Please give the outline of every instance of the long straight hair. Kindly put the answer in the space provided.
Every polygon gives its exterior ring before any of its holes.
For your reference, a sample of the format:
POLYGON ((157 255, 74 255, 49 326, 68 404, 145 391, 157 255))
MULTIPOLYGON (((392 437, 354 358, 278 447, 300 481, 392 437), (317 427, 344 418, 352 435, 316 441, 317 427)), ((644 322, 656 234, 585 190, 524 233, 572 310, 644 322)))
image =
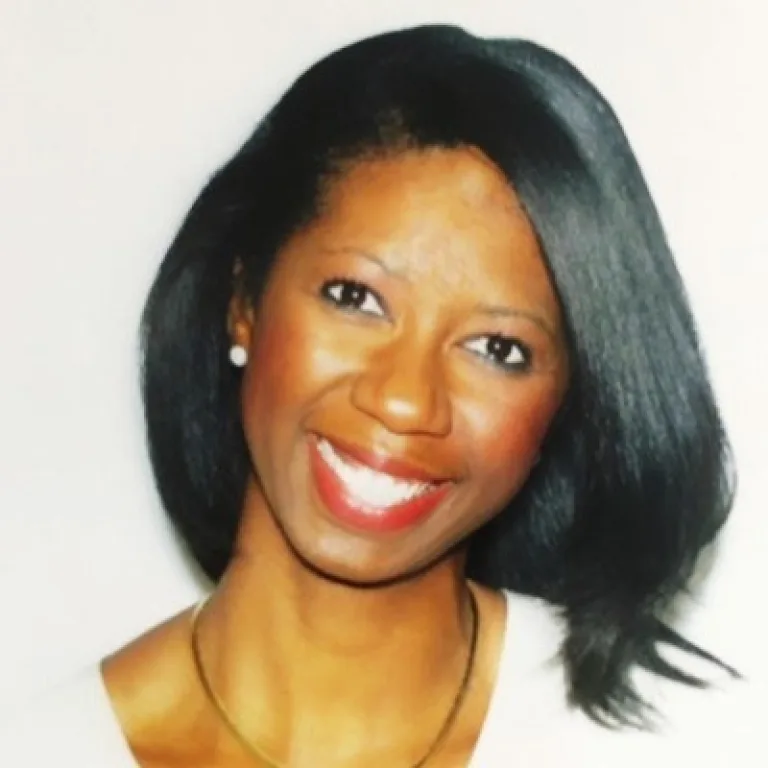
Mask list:
POLYGON ((232 294, 234 259, 242 261, 246 291, 257 304, 279 247, 317 212, 326 184, 351 160, 403 148, 476 146, 507 176, 533 224, 564 313, 572 372, 570 389, 528 482, 499 515, 468 539, 467 575, 489 586, 539 596, 560 609, 567 625, 562 655, 568 673, 570 701, 605 725, 647 725, 648 707, 629 678, 637 664, 665 677, 697 686, 704 683, 664 660, 658 646, 667 643, 720 663, 669 628, 659 617, 688 585, 701 551, 712 541, 731 509, 733 483, 727 442, 705 368, 685 292, 646 184, 617 117, 595 88, 567 60, 537 45, 523 40, 478 38, 454 26, 427 26, 379 35, 343 48, 315 64, 290 87, 235 156, 204 187, 173 242, 152 286, 142 319, 142 386, 151 459, 163 504, 202 569, 215 582, 232 555, 250 464, 239 417, 239 379, 227 362, 226 311, 232 294))

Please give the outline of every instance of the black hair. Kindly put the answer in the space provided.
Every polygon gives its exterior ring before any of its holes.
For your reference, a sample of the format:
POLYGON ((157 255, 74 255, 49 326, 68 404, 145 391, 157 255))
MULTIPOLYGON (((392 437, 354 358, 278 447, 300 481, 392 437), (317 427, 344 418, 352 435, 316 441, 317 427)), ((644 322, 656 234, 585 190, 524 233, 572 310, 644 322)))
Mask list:
POLYGON ((324 185, 348 160, 403 148, 474 146, 484 152, 508 178, 534 226, 564 313, 571 367, 570 389, 528 482, 503 511, 468 540, 467 575, 487 585, 542 597, 561 611, 567 626, 562 652, 568 676, 570 701, 604 725, 646 725, 649 708, 630 678, 637 666, 683 683, 705 684, 664 660, 659 647, 668 644, 722 664, 671 629, 661 618, 690 581, 699 555, 721 529, 733 501, 733 475, 727 441, 712 392, 685 292, 649 191, 617 117, 596 89, 567 60, 533 43, 514 39, 482 39, 456 27, 437 24, 378 35, 333 52, 299 77, 258 126, 237 154, 214 175, 193 205, 159 269, 142 316, 142 386, 151 459, 163 504, 202 570, 214 581, 220 578, 232 554, 250 463, 240 422, 239 378, 228 362, 227 308, 234 290, 234 262, 242 261, 244 287, 256 303, 281 244, 317 212, 324 185))

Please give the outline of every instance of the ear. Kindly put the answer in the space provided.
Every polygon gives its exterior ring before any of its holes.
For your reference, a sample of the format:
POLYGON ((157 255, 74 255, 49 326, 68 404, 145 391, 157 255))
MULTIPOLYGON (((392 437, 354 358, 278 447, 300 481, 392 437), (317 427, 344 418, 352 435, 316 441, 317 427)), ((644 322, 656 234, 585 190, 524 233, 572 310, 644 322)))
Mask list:
POLYGON ((233 270, 233 293, 229 303, 227 315, 227 329, 231 343, 249 349, 253 334, 254 320, 254 313, 251 303, 246 294, 243 277, 243 268, 239 257, 235 262, 233 270))

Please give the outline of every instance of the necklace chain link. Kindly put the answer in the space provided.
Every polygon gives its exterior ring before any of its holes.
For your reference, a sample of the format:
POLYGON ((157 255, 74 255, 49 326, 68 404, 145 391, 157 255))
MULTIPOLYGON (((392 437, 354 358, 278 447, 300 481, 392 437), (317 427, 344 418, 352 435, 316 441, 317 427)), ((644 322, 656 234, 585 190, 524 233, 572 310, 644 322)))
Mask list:
MULTIPOLYGON (((248 754, 269 768, 287 768, 281 763, 270 757, 243 735, 241 731, 227 711, 223 702, 213 688, 202 662, 199 641, 199 622, 203 609, 208 601, 207 597, 198 604, 192 615, 191 648, 197 675, 207 699, 232 735, 248 754)), ((409 768, 422 768, 437 752, 447 737, 466 696, 473 671, 479 631, 479 614, 475 596, 470 588, 467 589, 472 619, 470 643, 461 683, 447 715, 434 739, 423 757, 409 768)))

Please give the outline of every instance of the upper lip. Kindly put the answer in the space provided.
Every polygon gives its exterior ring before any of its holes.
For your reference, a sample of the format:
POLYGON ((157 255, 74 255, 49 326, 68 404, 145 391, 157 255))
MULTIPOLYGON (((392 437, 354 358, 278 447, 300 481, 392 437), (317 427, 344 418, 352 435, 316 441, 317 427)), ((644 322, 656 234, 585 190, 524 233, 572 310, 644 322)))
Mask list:
POLYGON ((413 464, 408 461, 380 451, 368 449, 345 441, 336 437, 318 434, 317 437, 327 440, 335 450, 343 456, 376 471, 381 472, 402 480, 434 483, 447 482, 450 478, 427 470, 413 464))

